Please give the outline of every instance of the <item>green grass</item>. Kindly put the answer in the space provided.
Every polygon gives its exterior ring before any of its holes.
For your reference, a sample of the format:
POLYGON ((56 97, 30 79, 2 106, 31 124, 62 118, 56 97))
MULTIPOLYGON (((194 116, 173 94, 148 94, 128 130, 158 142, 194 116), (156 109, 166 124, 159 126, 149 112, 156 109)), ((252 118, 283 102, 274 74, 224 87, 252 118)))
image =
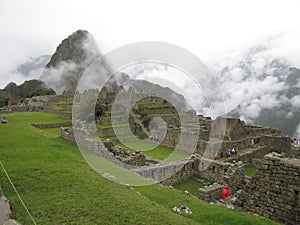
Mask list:
POLYGON ((166 158, 171 154, 173 153, 174 149, 160 145, 158 145, 154 143, 146 141, 133 141, 135 142, 130 142, 126 143, 126 145, 122 143, 117 143, 117 145, 127 149, 132 152, 139 151, 143 151, 144 154, 149 157, 155 159, 161 159, 161 160, 166 158), (149 150, 149 149, 153 149, 154 150, 149 150))
POLYGON ((67 107, 63 107, 56 105, 52 105, 50 106, 46 106, 46 108, 47 108, 63 112, 71 113, 73 111, 70 109, 65 108, 67 107))
POLYGON ((137 102, 134 104, 143 105, 159 105, 163 104, 163 101, 155 101, 147 102, 139 101, 141 102, 137 102))
POLYGON ((119 143, 115 144, 118 145, 122 147, 127 149, 132 152, 138 151, 142 151, 145 155, 153 159, 165 160, 170 162, 179 160, 184 159, 190 158, 191 154, 187 152, 182 150, 178 150, 178 148, 175 152, 174 149, 166 146, 156 144, 158 143, 153 143, 146 140, 139 140, 141 141, 136 141, 124 143, 119 143))
MULTIPOLYGON (((150 224, 277 224, 268 220, 242 213, 210 205, 193 198, 187 196, 180 191, 173 190, 155 185, 135 188, 143 195, 138 194, 134 189, 116 183, 102 177, 92 169, 83 158, 76 145, 57 137, 57 129, 51 129, 39 130, 29 125, 33 123, 58 123, 62 121, 56 114, 28 112, 26 113, 14 113, 4 115, 9 119, 9 124, 0 124, 0 159, 14 184, 37 224, 150 224), (172 213, 170 209, 182 202, 186 202, 193 212, 192 216, 182 216, 172 213)), ((6 196, 10 201, 14 217, 22 224, 32 224, 26 212, 6 178, 4 172, 0 168, 0 182, 6 196)), ((98 168, 97 164, 102 164, 101 169, 106 169, 108 173, 113 165, 100 157, 96 157, 88 152, 84 157, 91 158, 91 164, 98 168)), ((124 177, 128 176, 128 171, 118 171, 117 176, 124 177)), ((139 178, 131 176, 132 181, 139 178)))
POLYGON ((251 177, 253 176, 257 169, 256 167, 252 166, 246 166, 245 169, 245 175, 251 177))
POLYGON ((118 119, 119 118, 126 118, 127 116, 120 115, 117 115, 113 116, 101 116, 101 118, 105 119, 114 118, 118 119))
POLYGON ((58 102, 55 104, 60 105, 68 105, 69 106, 73 104, 73 102, 58 102))
MULTIPOLYGON (((104 124, 96 123, 96 127, 99 128, 112 128, 113 126, 113 125, 108 125, 104 124)), ((129 123, 121 123, 119 124, 115 124, 114 123, 114 127, 124 127, 129 126, 129 123)))
POLYGON ((195 198, 188 196, 181 191, 177 190, 172 190, 167 187, 160 187, 156 185, 149 186, 139 187, 134 188, 140 192, 140 193, 156 203, 165 207, 166 208, 171 209, 184 201, 194 214, 186 216, 186 217, 199 222, 200 224, 213 225, 228 225, 226 224, 235 225, 254 225, 261 225, 265 224, 271 225, 276 223, 267 219, 260 217, 253 216, 246 213, 241 213, 236 211, 213 205, 208 204, 201 201, 195 198))
MULTIPOLYGON (((86 162, 75 145, 60 138, 52 138, 46 137, 37 129, 30 126, 32 122, 45 123, 51 121, 59 123, 60 119, 55 115, 44 113, 14 113, 6 115, 9 120, 9 124, 0 124, 0 136, 1 140, 0 157, 2 162, 37 224, 197 224, 193 221, 175 214, 168 209, 138 195, 135 191, 103 178, 93 170, 86 162)), ((0 170, 1 185, 13 208, 14 216, 22 224, 31 224, 30 220, 16 195, 5 177, 4 172, 0 170)))
POLYGON ((40 129, 36 128, 32 131, 35 132, 37 134, 41 135, 47 138, 58 138, 60 135, 60 128, 54 128, 40 129))
MULTIPOLYGON (((186 180, 180 182, 173 185, 173 187, 179 190, 185 191, 186 190, 190 192, 193 195, 197 197, 199 197, 199 188, 201 188, 205 186, 207 184, 204 182, 199 182, 195 179, 201 179, 202 181, 202 178, 198 177, 192 177, 185 179, 186 180)), ((211 183, 212 182, 206 181, 209 183, 211 183)))

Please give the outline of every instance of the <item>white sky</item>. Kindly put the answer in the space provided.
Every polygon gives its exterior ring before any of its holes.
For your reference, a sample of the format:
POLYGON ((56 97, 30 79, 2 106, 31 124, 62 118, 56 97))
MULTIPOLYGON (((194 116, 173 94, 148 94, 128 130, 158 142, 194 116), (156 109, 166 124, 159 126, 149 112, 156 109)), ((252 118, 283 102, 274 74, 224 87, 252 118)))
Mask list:
POLYGON ((189 50, 199 56, 201 60, 207 63, 218 60, 225 56, 228 50, 236 50, 245 47, 254 41, 279 33, 292 32, 296 34, 300 33, 300 1, 292 0, 253 0, 243 1, 237 0, 177 1, 157 0, 145 1, 137 0, 117 1, 113 0, 105 1, 87 0, 83 1, 67 0, 0 0, 0 47, 1 51, 0 70, 1 77, 6 76, 10 70, 30 56, 36 57, 42 54, 53 54, 59 42, 78 29, 88 30, 95 38, 102 52, 105 53, 117 47, 137 41, 163 41, 176 44, 189 50))
MULTIPOLYGON (((128 0, 124 1, 108 0, 86 0, 82 1, 70 0, 0 0, 0 89, 10 81, 21 83, 20 75, 11 73, 17 66, 23 63, 30 57, 37 57, 44 54, 52 55, 60 42, 78 29, 88 30, 94 37, 103 54, 123 45, 143 41, 158 41, 172 43, 187 49, 195 54, 209 67, 214 64, 233 65, 228 77, 223 86, 229 98, 227 105, 228 109, 232 109, 244 99, 257 99, 261 94, 257 92, 256 78, 252 83, 240 82, 243 74, 239 71, 233 70, 242 52, 259 45, 264 44, 275 48, 261 53, 252 68, 259 71, 265 60, 270 54, 288 59, 290 63, 300 67, 300 0, 201 0, 176 1, 172 0, 128 0), (250 87, 255 90, 250 90, 242 98, 240 92, 250 87)), ((273 95, 275 83, 279 88, 281 83, 273 79, 266 79, 262 88, 265 93, 268 86, 268 96, 273 96, 277 100, 277 95, 273 95)), ((249 111, 255 113, 258 102, 249 105, 254 109, 249 111)))

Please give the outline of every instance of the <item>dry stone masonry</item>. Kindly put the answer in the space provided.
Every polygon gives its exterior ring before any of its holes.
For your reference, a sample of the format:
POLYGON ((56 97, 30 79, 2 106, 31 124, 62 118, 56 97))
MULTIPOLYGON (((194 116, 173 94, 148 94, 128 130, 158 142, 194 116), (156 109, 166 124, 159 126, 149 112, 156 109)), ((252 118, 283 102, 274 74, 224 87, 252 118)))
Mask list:
POLYGON ((4 196, 3 191, 0 185, 0 225, 19 225, 19 223, 11 218, 11 210, 10 205, 8 199, 4 196))
POLYGON ((236 202, 236 207, 241 210, 250 212, 269 218, 278 222, 291 225, 300 224, 300 200, 299 196, 300 188, 300 159, 284 158, 279 154, 275 153, 270 153, 265 156, 258 170, 252 178, 250 182, 245 185, 242 192, 236 202))

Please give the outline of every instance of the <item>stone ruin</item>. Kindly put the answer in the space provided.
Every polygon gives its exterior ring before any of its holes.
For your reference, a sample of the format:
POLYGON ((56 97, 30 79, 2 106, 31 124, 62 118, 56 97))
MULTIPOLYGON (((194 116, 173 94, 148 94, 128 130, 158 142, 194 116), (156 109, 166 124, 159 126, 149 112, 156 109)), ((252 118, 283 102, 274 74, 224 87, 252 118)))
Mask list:
POLYGON ((141 151, 137 151, 133 153, 124 148, 115 145, 112 140, 107 139, 106 141, 100 142, 99 140, 95 140, 88 138, 89 134, 83 129, 80 133, 80 137, 75 140, 75 136, 73 131, 67 128, 61 127, 60 133, 60 137, 61 137, 71 142, 78 142, 81 146, 85 147, 91 151, 105 157, 113 162, 120 162, 116 164, 127 169, 144 166, 148 166, 153 164, 158 163, 158 160, 148 159, 141 151))
POLYGON ((7 225, 19 225, 19 223, 10 217, 12 217, 12 215, 11 208, 8 200, 4 195, 1 186, 0 187, 0 224, 7 225))
POLYGON ((182 203, 177 206, 173 208, 173 212, 180 214, 187 215, 191 215, 192 213, 192 212, 185 203, 182 203))
POLYGON ((265 155, 260 164, 257 171, 251 179, 243 188, 241 193, 238 197, 235 204, 236 208, 242 211, 251 212, 267 218, 269 218, 278 222, 290 225, 300 224, 300 200, 299 196, 300 188, 300 159, 285 158, 281 155, 276 153, 272 153, 265 155))
POLYGON ((218 183, 214 183, 208 186, 202 187, 204 188, 199 188, 199 199, 208 202, 215 202, 215 200, 220 199, 221 199, 222 191, 225 187, 226 186, 218 183))
POLYGON ((213 160, 203 159, 200 162, 198 175, 202 177, 225 186, 227 184, 230 188, 232 192, 235 192, 243 187, 244 184, 245 170, 244 164, 240 161, 235 163, 221 162, 213 160), (210 164, 204 169, 202 169, 203 164, 207 164, 205 163, 210 164))
MULTIPOLYGON (((150 165, 150 164, 146 157, 141 151, 137 151, 134 153, 132 153, 126 149, 123 148, 119 146, 115 146, 113 142, 111 140, 107 139, 107 140, 103 142, 108 151, 112 153, 117 159, 126 164, 136 166, 141 166, 150 165)), ((151 160, 151 163, 153 163, 153 160, 151 160)))
MULTIPOLYGON (((199 176, 211 180, 215 184, 199 189, 199 197, 208 202, 214 202, 220 198, 222 188, 228 183, 232 194, 240 193, 234 205, 237 209, 261 215, 282 223, 291 224, 299 223, 299 166, 300 148, 292 145, 293 141, 290 137, 283 136, 279 130, 271 128, 249 125, 238 119, 228 118, 217 118, 217 121, 227 123, 223 138, 219 140, 220 134, 212 131, 215 121, 208 117, 199 116, 200 132, 197 147, 194 152, 202 156, 176 162, 152 161, 144 156, 141 152, 133 153, 117 146, 109 146, 90 139, 88 135, 83 132, 79 140, 83 146, 91 147, 92 151, 96 154, 103 156, 116 164, 152 180, 157 180, 165 185, 171 185, 192 176, 199 176), (244 165, 255 165, 258 169, 255 175, 251 178, 244 175, 244 165), (239 151, 237 157, 225 158, 226 150, 237 147, 239 151), (278 152, 281 156, 275 154, 270 152, 278 152), (204 149, 210 149, 207 154, 204 149), (213 153, 214 159, 209 158, 213 153), (210 166, 203 165, 207 162, 210 166), (218 152, 213 151, 220 148, 218 152)), ((170 118, 165 137, 161 144, 171 147, 176 147, 180 133, 185 131, 187 138, 193 130, 194 126, 181 127, 177 119, 170 118)), ((74 133, 64 127, 61 131, 61 137, 71 141, 75 141, 74 133)), ((39 109, 46 106, 36 102, 44 102, 44 98, 30 102, 30 107, 39 109)), ((105 136, 112 136, 111 130, 107 130, 105 136)), ((59 97, 50 101, 63 101, 59 97)), ((125 92, 124 96, 130 94, 125 92)), ((191 111, 187 113, 196 113, 191 111)))

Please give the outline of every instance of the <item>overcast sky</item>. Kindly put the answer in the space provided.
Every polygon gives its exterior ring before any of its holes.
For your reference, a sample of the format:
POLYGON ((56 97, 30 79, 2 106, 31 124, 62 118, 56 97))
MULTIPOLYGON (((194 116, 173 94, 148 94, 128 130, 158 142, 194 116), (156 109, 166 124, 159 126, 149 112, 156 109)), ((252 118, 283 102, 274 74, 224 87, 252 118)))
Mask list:
MULTIPOLYGON (((265 107, 271 108, 287 101, 277 93, 286 88, 285 84, 277 78, 268 76, 263 80, 258 79, 258 75, 272 70, 269 64, 273 58, 282 58, 289 61, 289 65, 300 67, 300 0, 214 0, 196 1, 154 0, 149 1, 135 0, 118 1, 112 0, 107 1, 91 0, 80 1, 72 0, 0 0, 0 88, 4 87, 8 82, 13 81, 19 84, 24 81, 24 77, 16 73, 10 73, 19 65, 23 63, 30 57, 37 57, 44 54, 52 55, 61 41, 78 29, 88 30, 96 40, 102 53, 105 54, 118 47, 136 42, 147 41, 158 41, 171 43, 182 47, 197 55, 214 72, 215 68, 228 67, 228 72, 219 77, 226 100, 227 111, 230 111, 245 101, 245 116, 251 119, 257 117, 261 109, 265 107), (239 61, 248 54, 250 49, 261 45, 267 48, 250 54, 250 75, 241 70, 239 61), (258 101, 262 95, 267 96, 267 100, 258 101)), ((199 102, 197 91, 180 81, 182 85, 194 93, 189 96, 199 102)), ((300 106, 299 101, 300 94, 289 100, 298 111, 300 106)), ((300 85, 300 78, 298 82, 293 85, 300 85)), ((300 136, 300 123, 298 132, 300 136)))
MULTIPOLYGON (((43 54, 53 54, 58 44, 71 33, 79 29, 88 30, 95 38, 102 52, 105 53, 117 47, 137 41, 162 41, 176 44, 189 50, 197 55, 206 63, 216 62, 228 55, 228 51, 234 51, 246 48, 261 39, 273 36, 279 33, 290 34, 296 41, 300 31, 299 27, 300 15, 300 1, 292 0, 259 0, 243 1, 237 0, 181 1, 167 0, 135 1, 105 1, 43 0, 0 0, 0 50, 1 57, 0 64, 0 76, 7 79, 8 72, 31 56, 36 57, 43 54)), ((0 82, 2 88, 4 83, 0 82)))

